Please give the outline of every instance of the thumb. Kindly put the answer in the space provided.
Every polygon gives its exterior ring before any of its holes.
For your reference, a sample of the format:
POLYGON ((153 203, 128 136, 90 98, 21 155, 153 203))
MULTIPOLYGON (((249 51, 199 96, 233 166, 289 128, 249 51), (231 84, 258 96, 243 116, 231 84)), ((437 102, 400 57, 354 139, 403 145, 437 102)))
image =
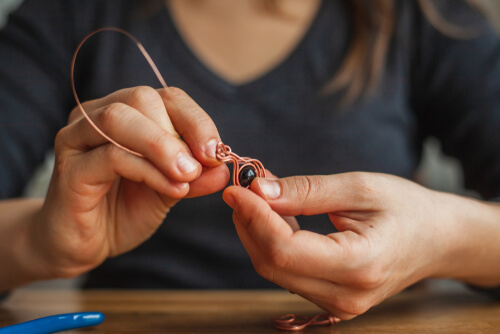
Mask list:
POLYGON ((250 189, 268 202, 272 209, 281 215, 289 216, 306 215, 314 215, 339 211, 366 210, 370 209, 374 205, 373 187, 368 185, 370 178, 368 173, 345 173, 343 174, 308 176, 296 176, 279 179, 256 178, 252 183, 250 189))

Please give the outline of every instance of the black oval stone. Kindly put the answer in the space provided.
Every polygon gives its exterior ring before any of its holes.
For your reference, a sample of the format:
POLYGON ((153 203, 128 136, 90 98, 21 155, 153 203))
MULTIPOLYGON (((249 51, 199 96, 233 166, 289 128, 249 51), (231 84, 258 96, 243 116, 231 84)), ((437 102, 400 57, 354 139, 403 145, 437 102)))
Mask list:
POLYGON ((251 166, 246 166, 241 169, 241 170, 238 177, 240 185, 243 187, 249 187, 252 181, 255 179, 257 175, 255 169, 251 166))

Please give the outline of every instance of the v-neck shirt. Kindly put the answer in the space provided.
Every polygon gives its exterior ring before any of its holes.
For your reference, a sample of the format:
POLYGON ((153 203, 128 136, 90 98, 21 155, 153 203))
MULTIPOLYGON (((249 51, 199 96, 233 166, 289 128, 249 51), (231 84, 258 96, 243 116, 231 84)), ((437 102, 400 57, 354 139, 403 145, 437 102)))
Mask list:
MULTIPOLYGON (((415 1, 398 1, 396 26, 378 88, 372 95, 340 110, 341 92, 326 94, 321 90, 335 75, 342 64, 352 33, 351 22, 342 1, 324 0, 311 26, 288 56, 262 76, 241 85, 234 85, 219 77, 199 60, 182 38, 165 6, 146 14, 138 7, 150 1, 48 0, 27 0, 10 18, 8 25, 0 34, 0 167, 0 195, 4 198, 18 196, 48 149, 52 146, 56 132, 64 126, 74 103, 69 86, 69 62, 77 43, 89 32, 105 26, 116 26, 127 30, 140 40, 152 57, 169 85, 182 88, 212 117, 224 142, 240 155, 259 159, 270 171, 279 176, 330 174, 354 171, 387 173, 412 179, 419 163, 423 139, 432 135, 442 140, 445 152, 458 158, 464 166, 466 185, 488 198, 500 195, 500 44, 490 27, 462 1, 441 1, 440 9, 448 19, 461 25, 474 24, 483 27, 478 37, 470 39, 454 39, 443 35, 425 20, 415 1)), ((150 239, 134 250, 107 261, 90 273, 86 283, 87 287, 118 288, 266 288, 275 286, 257 275, 231 221, 231 209, 224 204, 220 192, 206 197, 181 200, 170 212, 164 223, 150 239)), ((83 48, 77 62, 76 85, 82 100, 98 98, 122 88, 143 85, 160 87, 153 73, 133 44, 120 34, 105 32, 93 38, 83 48)), ((302 227, 323 234, 335 232, 326 215, 312 217, 298 217, 302 227)))

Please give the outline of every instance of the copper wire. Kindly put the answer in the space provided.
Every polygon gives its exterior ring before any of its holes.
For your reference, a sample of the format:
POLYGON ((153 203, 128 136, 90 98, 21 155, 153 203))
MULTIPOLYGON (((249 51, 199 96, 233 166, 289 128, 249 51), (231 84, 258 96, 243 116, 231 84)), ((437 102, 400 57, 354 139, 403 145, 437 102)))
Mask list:
POLYGON ((266 172, 264 167, 259 160, 245 157, 241 157, 234 153, 229 146, 220 141, 217 145, 216 150, 216 156, 218 160, 224 163, 232 163, 233 167, 232 180, 234 185, 241 186, 239 179, 240 171, 244 168, 248 166, 252 167, 256 173, 256 177, 266 177, 266 172))
POLYGON ((111 31, 123 34, 134 42, 152 69, 164 89, 168 87, 165 81, 157 67, 148 53, 143 46, 133 35, 122 29, 113 27, 105 27, 96 30, 87 35, 78 45, 74 53, 71 64, 71 85, 74 97, 78 107, 82 114, 96 131, 102 136, 114 145, 130 153, 140 157, 144 157, 143 155, 128 148, 118 143, 107 135, 93 122, 84 109, 79 99, 75 86, 74 73, 75 65, 77 56, 82 46, 88 39, 101 32, 106 31, 111 31))
MULTIPOLYGON (((95 35, 102 32, 107 31, 117 32, 124 35, 134 42, 152 69, 164 89, 167 89, 167 84, 154 62, 144 47, 133 35, 126 31, 119 28, 111 27, 105 27, 96 30, 84 37, 75 50, 71 63, 71 85, 74 97, 78 107, 82 114, 94 129, 103 137, 114 145, 130 153, 140 157, 144 157, 143 155, 128 148, 118 143, 102 131, 91 119, 83 107, 79 99, 76 89, 74 77, 74 71, 77 57, 80 50, 86 41, 95 35)), ((230 147, 219 141, 216 151, 216 155, 221 162, 233 164, 233 184, 241 186, 238 176, 241 169, 247 166, 252 166, 258 177, 265 177, 265 170, 261 162, 255 159, 247 158, 243 158, 232 152, 230 147)))
MULTIPOLYGON (((104 133, 91 119, 83 107, 79 99, 76 89, 74 77, 74 72, 77 56, 84 43, 89 39, 100 32, 109 31, 117 32, 123 34, 134 42, 149 64, 164 89, 168 87, 165 81, 151 57, 140 42, 132 35, 126 31, 119 28, 111 27, 105 27, 94 31, 89 34, 80 42, 75 51, 71 63, 71 85, 74 97, 78 107, 82 114, 94 129, 102 136, 114 145, 132 154, 141 157, 145 156, 128 148, 120 144, 104 133)), ((224 163, 233 163, 233 171, 232 180, 234 185, 241 186, 239 179, 239 175, 242 169, 248 166, 252 167, 256 173, 256 177, 266 177, 266 171, 262 164, 259 160, 245 157, 241 157, 233 152, 229 146, 220 141, 217 145, 216 150, 216 156, 218 160, 224 163)), ((284 316, 278 317, 273 319, 276 328, 281 330, 296 331, 304 329, 308 326, 323 325, 332 325, 340 320, 328 314, 319 314, 313 317, 309 317, 298 315, 289 314, 284 316)))
POLYGON ((276 328, 281 330, 292 331, 297 331, 302 330, 309 326, 319 326, 332 325, 338 322, 339 319, 329 314, 319 314, 311 317, 300 315, 289 314, 272 319, 276 328))

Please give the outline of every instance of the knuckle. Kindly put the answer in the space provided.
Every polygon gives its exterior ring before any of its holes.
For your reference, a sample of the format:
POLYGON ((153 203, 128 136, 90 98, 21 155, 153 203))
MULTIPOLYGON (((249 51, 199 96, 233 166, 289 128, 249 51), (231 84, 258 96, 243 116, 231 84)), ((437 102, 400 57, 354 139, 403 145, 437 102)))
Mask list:
POLYGON ((108 163, 112 166, 116 166, 120 162, 123 155, 123 151, 115 146, 110 144, 108 144, 103 146, 103 154, 108 163))
MULTIPOLYGON (((158 131, 159 132, 152 133, 148 138, 146 144, 149 148, 152 154, 157 155, 163 158, 167 158, 165 156, 165 147, 167 147, 168 143, 167 144, 166 132, 158 131)), ((174 145, 174 143, 170 143, 170 146, 174 145)), ((174 151, 173 149, 172 152, 174 151)), ((169 157, 172 158, 174 157, 169 157)))
POLYGON ((62 266, 60 267, 56 267, 53 271, 53 275, 58 278, 65 279, 70 279, 75 278, 79 276, 84 273, 86 272, 78 267, 72 267, 62 266))
POLYGON ((385 284, 389 275, 388 261, 384 259, 384 254, 376 247, 370 246, 370 244, 365 244, 362 246, 353 248, 350 253, 355 260, 351 262, 350 266, 346 268, 349 272, 351 284, 357 288, 368 291, 369 290, 374 290, 385 284))
MULTIPOLYGON (((319 177, 309 176, 293 176, 291 182, 293 188, 289 190, 293 193, 300 199, 303 204, 303 211, 310 207, 309 203, 315 200, 316 194, 321 194, 327 190, 326 181, 319 177)), ((303 213, 307 214, 306 212, 303 213)))
POLYGON ((183 90, 179 88, 175 87, 169 87, 168 90, 168 97, 175 99, 183 98, 187 97, 187 93, 183 90))
POLYGON ((370 201, 375 203, 381 194, 380 191, 381 188, 377 179, 378 179, 373 173, 359 172, 349 173, 351 188, 355 190, 359 201, 370 201))
POLYGON ((260 263, 254 263, 254 267, 257 273, 262 277, 268 280, 272 280, 274 276, 273 272, 274 270, 267 265, 260 263))
POLYGON ((191 121, 199 117, 199 113, 198 111, 202 109, 190 98, 188 94, 181 89, 177 88, 170 88, 166 97, 176 105, 178 109, 184 111, 185 116, 190 117, 191 121))
MULTIPOLYGON (((77 107, 75 107, 71 112, 68 118, 68 124, 72 123, 74 121, 80 117, 81 113, 80 109, 77 107)), ((83 107, 85 111, 85 109, 84 104, 82 104, 82 109, 83 107)))
POLYGON ((116 125, 119 121, 125 114, 128 106, 122 103, 112 103, 99 112, 97 116, 97 123, 104 128, 108 127, 112 129, 114 125, 116 125))
POLYGON ((289 255, 280 247, 274 247, 270 250, 269 255, 269 263, 273 268, 282 269, 286 268, 289 261, 289 255))
POLYGON ((364 313, 370 309, 371 305, 371 303, 369 303, 368 299, 363 297, 354 297, 356 298, 351 298, 345 299, 342 303, 339 308, 343 312, 358 316, 364 313))
POLYGON ((385 279, 384 271, 379 266, 373 265, 369 265, 356 273, 353 277, 352 283, 356 285, 360 288, 366 290, 371 290, 375 289, 379 287, 384 283, 385 279))
POLYGON ((66 126, 59 130, 57 134, 56 135, 54 145, 54 150, 56 154, 61 153, 64 149, 67 139, 70 134, 70 131, 68 126, 66 126))
POLYGON ((157 91, 151 87, 147 86, 139 86, 131 89, 130 94, 130 98, 134 103, 135 105, 144 106, 146 107, 156 102, 161 102, 161 97, 157 91))
POLYGON ((214 126, 214 125, 211 119, 203 112, 199 113, 190 113, 191 117, 190 118, 190 124, 191 128, 196 129, 201 129, 206 130, 204 129, 209 129, 214 126))
POLYGON ((57 175, 67 175, 69 172, 71 168, 70 161, 69 157, 65 154, 57 152, 55 153, 54 168, 54 173, 57 173, 57 175))
POLYGON ((292 184, 294 188, 293 190, 297 195, 300 198, 306 199, 310 196, 311 190, 313 186, 311 180, 312 179, 308 176, 303 177, 296 176, 292 177, 292 184))
POLYGON ((357 189, 370 191, 373 189, 374 185, 373 179, 370 174, 363 172, 352 172, 354 173, 350 173, 351 182, 357 189))
MULTIPOLYGON (((71 112, 68 118, 68 124, 70 124, 84 117, 80 109, 77 105, 71 112)), ((92 111, 94 111, 92 107, 96 105, 97 102, 97 105, 99 100, 90 100, 81 103, 81 107, 87 114, 92 111)))

